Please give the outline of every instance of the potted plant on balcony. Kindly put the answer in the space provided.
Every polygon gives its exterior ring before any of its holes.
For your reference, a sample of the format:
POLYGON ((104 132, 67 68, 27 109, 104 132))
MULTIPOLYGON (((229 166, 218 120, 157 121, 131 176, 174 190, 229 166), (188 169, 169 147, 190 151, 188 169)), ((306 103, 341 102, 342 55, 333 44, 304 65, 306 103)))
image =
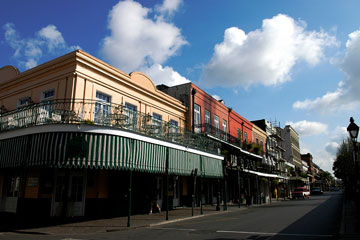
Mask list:
POLYGON ((245 147, 246 145, 246 150, 250 152, 253 152, 254 145, 251 143, 246 143, 245 147))
POLYGON ((81 122, 84 124, 94 125, 94 122, 88 119, 86 119, 81 122))
POLYGON ((261 146, 255 145, 253 147, 253 152, 258 155, 260 155, 261 148, 259 147, 261 146))

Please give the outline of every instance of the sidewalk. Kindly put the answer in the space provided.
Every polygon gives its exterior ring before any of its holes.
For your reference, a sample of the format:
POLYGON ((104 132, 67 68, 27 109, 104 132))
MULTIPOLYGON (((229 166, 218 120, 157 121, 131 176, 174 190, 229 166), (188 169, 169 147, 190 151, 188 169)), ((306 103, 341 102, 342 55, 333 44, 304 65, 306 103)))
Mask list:
MULTIPOLYGON (((35 225, 9 226, 3 228, 4 232, 10 232, 28 234, 57 235, 76 235, 96 233, 118 231, 122 231, 142 227, 153 226, 185 220, 185 219, 200 218, 207 215, 220 214, 224 214, 228 212, 245 210, 249 208, 262 206, 266 204, 259 205, 252 205, 249 207, 242 205, 240 209, 237 205, 227 205, 227 211, 223 211, 223 207, 222 205, 220 211, 216 211, 216 205, 207 205, 203 207, 203 215, 200 214, 200 208, 198 207, 194 209, 194 216, 192 216, 192 209, 188 207, 186 208, 179 208, 169 211, 169 220, 166 222, 166 214, 165 210, 160 213, 154 213, 150 215, 132 215, 130 221, 130 227, 127 227, 128 220, 127 216, 94 220, 74 219, 75 220, 68 219, 67 223, 56 223, 44 225, 40 227, 35 225)), ((283 199, 275 200, 277 199, 272 199, 272 204, 283 201, 283 199)))
POLYGON ((341 223, 340 231, 339 236, 340 234, 340 239, 360 239, 360 224, 359 203, 352 199, 347 199, 344 195, 341 223))
POLYGON ((4 232, 10 232, 28 234, 58 235, 73 235, 97 233, 103 232, 120 231, 142 227, 158 225, 193 218, 197 218, 212 214, 220 214, 232 211, 244 210, 248 208, 244 206, 240 208, 236 205, 228 206, 227 211, 223 211, 223 205, 220 211, 216 211, 216 206, 203 206, 203 215, 200 214, 200 208, 198 207, 194 209, 194 216, 192 216, 192 208, 179 208, 169 211, 169 220, 166 222, 166 212, 162 211, 161 213, 154 213, 150 215, 132 215, 130 221, 130 227, 127 227, 128 220, 128 216, 93 220, 84 220, 78 219, 78 221, 69 219, 67 223, 55 223, 40 227, 35 225, 7 226, 4 230, 4 232))

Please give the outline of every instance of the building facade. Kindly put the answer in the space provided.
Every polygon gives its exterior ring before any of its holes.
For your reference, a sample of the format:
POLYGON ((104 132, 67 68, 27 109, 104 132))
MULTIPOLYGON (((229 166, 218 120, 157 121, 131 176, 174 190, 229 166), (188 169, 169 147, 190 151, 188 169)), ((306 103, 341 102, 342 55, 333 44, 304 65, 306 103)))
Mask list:
POLYGON ((193 176, 197 174, 205 179, 223 179, 223 157, 218 154, 218 143, 186 131, 187 108, 180 101, 156 89, 151 79, 139 72, 127 74, 80 50, 68 54, 21 73, 16 68, 8 66, 0 68, 0 211, 42 217, 55 216, 109 216, 149 211, 150 202, 156 198, 162 207, 167 209, 173 206, 191 205, 191 196, 197 190, 192 187, 193 176))
POLYGON ((161 85, 157 88, 183 102, 188 109, 188 121, 187 125, 189 130, 191 130, 195 133, 217 141, 221 144, 221 152, 225 156, 224 175, 225 177, 222 188, 222 199, 224 203, 237 204, 248 204, 268 202, 270 199, 269 180, 280 177, 263 167, 264 155, 266 155, 266 133, 261 129, 255 126, 249 121, 230 108, 225 105, 223 101, 217 100, 192 83, 189 83, 171 87, 161 85))
POLYGON ((284 144, 285 150, 284 155, 286 162, 287 170, 289 174, 288 183, 289 181, 289 196, 294 188, 300 186, 309 186, 307 175, 304 171, 305 169, 301 158, 299 140, 299 136, 298 134, 291 125, 286 125, 281 131, 282 135, 284 139, 284 144))

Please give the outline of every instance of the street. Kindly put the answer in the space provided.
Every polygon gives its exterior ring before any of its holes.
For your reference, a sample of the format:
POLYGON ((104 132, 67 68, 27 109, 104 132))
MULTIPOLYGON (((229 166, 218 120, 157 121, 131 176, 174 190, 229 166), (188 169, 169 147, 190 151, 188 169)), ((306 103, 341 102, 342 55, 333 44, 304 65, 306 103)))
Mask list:
POLYGON ((46 235, 33 235, 13 233, 4 233, 0 234, 0 239, 84 239, 170 239, 174 240, 179 239, 336 239, 336 235, 339 229, 341 217, 342 192, 327 192, 322 195, 316 196, 311 196, 310 199, 281 201, 266 205, 256 206, 250 208, 237 211, 231 211, 188 220, 165 224, 122 231, 72 236, 68 235, 64 236, 46 235))

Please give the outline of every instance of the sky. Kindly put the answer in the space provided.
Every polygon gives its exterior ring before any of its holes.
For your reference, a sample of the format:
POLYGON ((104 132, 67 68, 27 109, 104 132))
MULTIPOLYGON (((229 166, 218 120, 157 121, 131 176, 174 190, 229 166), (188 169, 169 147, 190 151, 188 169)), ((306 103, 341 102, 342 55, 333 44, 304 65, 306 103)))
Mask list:
POLYGON ((360 13, 360 0, 292 0, 274 0, 270 1, 250 0, 203 1, 175 0, 120 1, 116 0, 99 1, 93 0, 36 0, 32 1, 2 0, 0 11, 0 66, 12 65, 23 71, 80 48, 85 51, 125 72, 141 71, 148 75, 156 84, 176 85, 191 81, 216 98, 224 100, 226 106, 230 107, 248 120, 264 119, 277 122, 282 128, 289 123, 299 133, 301 154, 311 153, 315 163, 325 170, 332 172, 332 166, 338 146, 348 135, 346 131, 351 116, 360 124, 360 13))

